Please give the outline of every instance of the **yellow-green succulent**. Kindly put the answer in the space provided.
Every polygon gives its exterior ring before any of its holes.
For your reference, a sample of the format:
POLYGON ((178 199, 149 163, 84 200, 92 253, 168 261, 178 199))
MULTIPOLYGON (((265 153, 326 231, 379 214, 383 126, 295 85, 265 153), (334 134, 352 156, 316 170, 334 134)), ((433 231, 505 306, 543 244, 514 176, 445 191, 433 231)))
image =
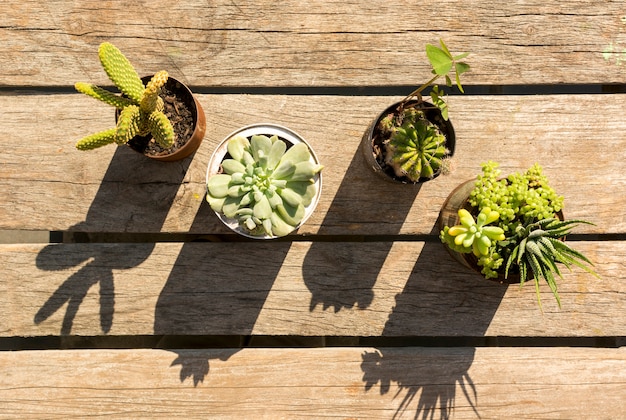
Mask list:
POLYGON ((136 135, 143 136, 151 134, 158 144, 165 148, 171 147, 174 142, 175 134, 171 123, 163 112, 164 106, 163 100, 159 95, 163 86, 167 83, 169 76, 166 71, 158 71, 145 86, 132 65, 116 46, 104 41, 99 48, 99 58, 104 69, 109 78, 119 89, 123 95, 119 95, 97 86, 89 83, 79 82, 75 84, 76 90, 101 101, 120 110, 117 126, 113 128, 90 135, 77 142, 76 147, 80 150, 89 150, 109 144, 114 143, 121 145, 125 144, 136 135))

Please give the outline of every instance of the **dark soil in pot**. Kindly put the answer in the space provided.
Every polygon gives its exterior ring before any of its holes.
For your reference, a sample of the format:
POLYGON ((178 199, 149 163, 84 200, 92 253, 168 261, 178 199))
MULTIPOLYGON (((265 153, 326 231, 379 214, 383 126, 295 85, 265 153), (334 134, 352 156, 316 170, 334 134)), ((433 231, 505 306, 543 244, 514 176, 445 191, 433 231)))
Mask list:
POLYGON ((452 157, 455 149, 455 134, 454 129, 450 121, 443 118, 440 109, 430 103, 416 100, 412 100, 405 103, 401 102, 396 103, 384 110, 370 126, 364 135, 361 143, 362 151, 368 164, 374 172, 391 181, 407 184, 417 184, 433 179, 439 175, 440 171, 436 172, 432 178, 420 178, 418 182, 414 182, 407 178, 397 176, 394 170, 386 163, 385 148, 384 144, 390 139, 384 136, 379 128, 380 121, 391 114, 393 114, 396 120, 404 108, 415 107, 424 111, 426 118, 438 127, 441 132, 446 136, 446 147, 449 151, 447 157, 452 157))
MULTIPOLYGON (((167 83, 162 87, 159 95, 164 101, 164 113, 172 124, 175 135, 175 142, 170 148, 165 149, 161 146, 150 136, 134 136, 127 144, 134 150, 151 158, 159 160, 176 160, 184 158, 195 151, 204 137, 206 124, 203 111, 189 89, 176 79, 169 77, 167 83)), ((150 80, 151 76, 142 77, 144 84, 150 80)))

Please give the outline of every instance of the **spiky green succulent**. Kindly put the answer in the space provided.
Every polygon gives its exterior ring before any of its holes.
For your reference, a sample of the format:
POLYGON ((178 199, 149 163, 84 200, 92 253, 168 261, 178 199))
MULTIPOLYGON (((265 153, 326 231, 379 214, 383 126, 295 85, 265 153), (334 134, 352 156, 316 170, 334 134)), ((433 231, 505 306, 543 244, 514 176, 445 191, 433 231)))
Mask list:
POLYGON ((538 301, 541 306, 539 287, 540 279, 544 279, 548 284, 560 308, 560 300, 557 290, 555 275, 561 277, 561 272, 558 264, 562 264, 569 268, 575 265, 596 276, 598 275, 586 264, 593 265, 590 260, 581 253, 573 249, 561 240, 570 232, 572 228, 580 224, 592 224, 582 220, 570 220, 564 221, 554 218, 548 218, 522 226, 518 226, 514 236, 507 241, 515 245, 507 260, 505 270, 505 277, 508 277, 511 266, 518 266, 520 277, 520 283, 523 284, 527 279, 534 278, 538 301))
POLYGON ((287 149, 287 143, 276 136, 253 135, 250 139, 242 136, 235 136, 228 141, 227 148, 230 157, 222 161, 223 173, 212 175, 208 180, 207 200, 213 210, 238 221, 240 226, 254 236, 267 235, 271 237, 284 236, 293 231, 304 218, 306 209, 311 203, 317 191, 314 179, 323 167, 313 162, 308 146, 304 143, 298 143, 287 149))
POLYGON ((104 41, 99 48, 99 58, 104 70, 112 82, 116 85, 123 95, 118 95, 90 83, 79 82, 75 84, 76 90, 117 108, 120 112, 116 127, 90 135, 77 142, 76 147, 80 150, 89 150, 109 144, 114 143, 121 145, 125 144, 136 135, 144 136, 151 134, 158 144, 165 148, 170 148, 174 141, 174 131, 171 123, 163 112, 164 104, 159 94, 169 77, 167 71, 161 71, 155 74, 145 87, 132 65, 116 46, 104 41))
POLYGON ((488 255, 491 247, 497 241, 501 241, 505 239, 504 232, 500 227, 487 225, 498 220, 500 214, 488 208, 483 208, 475 221, 472 215, 465 209, 459 209, 458 214, 461 224, 450 227, 446 226, 440 233, 441 240, 457 252, 468 253, 473 252, 475 256, 479 257, 488 255))
MULTIPOLYGON (((405 108, 400 126, 388 126, 391 136, 385 144, 386 163, 391 166, 398 177, 405 177, 414 182, 419 182, 420 180, 433 178, 444 166, 444 160, 449 153, 446 147, 446 137, 437 126, 426 118, 423 111, 415 108, 405 108)), ((381 124, 387 124, 384 120, 381 124)))

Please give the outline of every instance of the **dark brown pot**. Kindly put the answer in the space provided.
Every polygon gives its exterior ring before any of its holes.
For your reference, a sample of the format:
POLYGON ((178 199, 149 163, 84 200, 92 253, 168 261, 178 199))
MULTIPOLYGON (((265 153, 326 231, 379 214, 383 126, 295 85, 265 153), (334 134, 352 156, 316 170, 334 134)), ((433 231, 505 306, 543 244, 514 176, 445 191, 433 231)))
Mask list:
MULTIPOLYGON (((405 177, 399 177, 395 174, 394 170, 385 163, 385 151, 384 144, 387 139, 383 138, 378 129, 378 124, 386 115, 398 113, 398 109, 402 102, 397 102, 386 109, 373 121, 364 134, 361 143, 361 149, 367 164, 376 174, 391 182, 414 185, 422 183, 435 178, 440 174, 440 171, 434 174, 433 178, 420 178, 416 183, 405 177)), ((424 111, 426 118, 439 128, 446 138, 446 147, 450 151, 447 157, 452 157, 454 153, 456 140, 453 126, 449 120, 444 120, 439 108, 430 103, 416 100, 406 102, 405 107, 410 106, 414 106, 424 111)))
MULTIPOLYGON (((190 136, 185 143, 173 152, 156 155, 145 153, 146 147, 152 138, 152 136, 135 136, 127 143, 130 148, 152 159, 159 161, 175 161, 183 159, 194 153, 199 147, 204 137, 206 129, 206 121, 204 112, 200 104, 189 89, 185 84, 170 76, 164 87, 174 93, 178 100, 182 102, 191 112, 193 120, 193 125, 190 136)), ((152 76, 146 76, 142 78, 143 84, 148 83, 152 76)), ((116 122, 120 111, 116 110, 116 122)))

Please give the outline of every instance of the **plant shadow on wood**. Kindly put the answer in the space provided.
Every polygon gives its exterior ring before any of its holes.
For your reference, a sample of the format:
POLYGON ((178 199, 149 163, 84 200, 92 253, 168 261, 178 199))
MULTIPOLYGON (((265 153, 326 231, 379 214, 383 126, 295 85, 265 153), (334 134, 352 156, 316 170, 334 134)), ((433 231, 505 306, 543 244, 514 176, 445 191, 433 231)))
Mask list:
MULTIPOLYGON (((72 226, 65 235, 69 242, 76 241, 81 242, 102 241, 103 237, 96 237, 93 232, 125 232, 139 229, 143 232, 160 232, 164 222, 189 165, 189 160, 167 164, 151 161, 125 147, 118 147, 111 161, 84 221, 72 226)), ((63 336, 71 334, 77 311, 92 287, 99 285, 100 326, 103 333, 109 333, 113 323, 115 295, 113 271, 131 269, 149 258, 155 244, 137 244, 130 253, 127 248, 104 243, 87 247, 74 243, 62 243, 48 245, 37 255, 37 267, 44 271, 75 270, 41 307, 34 317, 35 325, 44 322, 67 304, 60 332, 63 336)))
MULTIPOLYGON (((289 242, 246 239, 238 239, 234 242, 220 242, 219 253, 210 253, 204 242, 188 242, 183 245, 176 262, 158 299, 155 312, 154 331, 157 335, 175 335, 183 333, 189 336, 207 336, 250 335, 291 245, 289 242)), ((209 360, 189 359, 180 354, 174 363, 181 366, 181 382, 192 375, 195 386, 209 373, 209 360), (193 372, 190 376, 182 372, 193 372)), ((204 200, 197 213, 191 230, 195 231, 209 219, 216 216, 204 200)))
POLYGON ((407 337, 405 345, 412 345, 409 337, 428 337, 433 346, 446 346, 446 340, 456 337, 462 347, 420 348, 416 347, 405 349, 381 348, 363 355, 362 369, 364 373, 363 378, 367 392, 380 382, 380 394, 387 394, 391 389, 392 383, 397 384, 396 395, 401 396, 395 418, 401 418, 407 413, 415 412, 414 418, 434 418, 437 411, 442 419, 449 419, 456 406, 457 389, 460 388, 468 404, 463 404, 463 410, 470 410, 479 419, 479 397, 468 372, 473 361, 475 349, 471 344, 485 335, 508 287, 488 280, 462 266, 451 257, 443 245, 435 239, 425 243, 404 289, 396 298, 396 304, 381 335, 392 337, 407 337), (414 402, 419 393, 419 401, 414 402))
MULTIPOLYGON (((368 226, 375 226, 376 235, 394 235, 398 233, 420 189, 420 185, 403 185, 389 182, 377 177, 366 165, 359 149, 353 158, 323 222, 318 234, 349 235, 355 237, 369 234, 368 226), (386 197, 390 202, 382 202, 386 197)), ((350 308, 367 309, 373 300, 373 288, 390 250, 392 245, 392 241, 378 242, 375 246, 345 241, 345 246, 340 249, 333 243, 313 242, 303 262, 303 273, 304 281, 311 294, 310 311, 321 305, 324 311, 331 307, 335 312, 350 308), (363 253, 363 247, 372 249, 371 253, 363 253), (367 259, 363 260, 363 255, 367 255, 367 259)))

